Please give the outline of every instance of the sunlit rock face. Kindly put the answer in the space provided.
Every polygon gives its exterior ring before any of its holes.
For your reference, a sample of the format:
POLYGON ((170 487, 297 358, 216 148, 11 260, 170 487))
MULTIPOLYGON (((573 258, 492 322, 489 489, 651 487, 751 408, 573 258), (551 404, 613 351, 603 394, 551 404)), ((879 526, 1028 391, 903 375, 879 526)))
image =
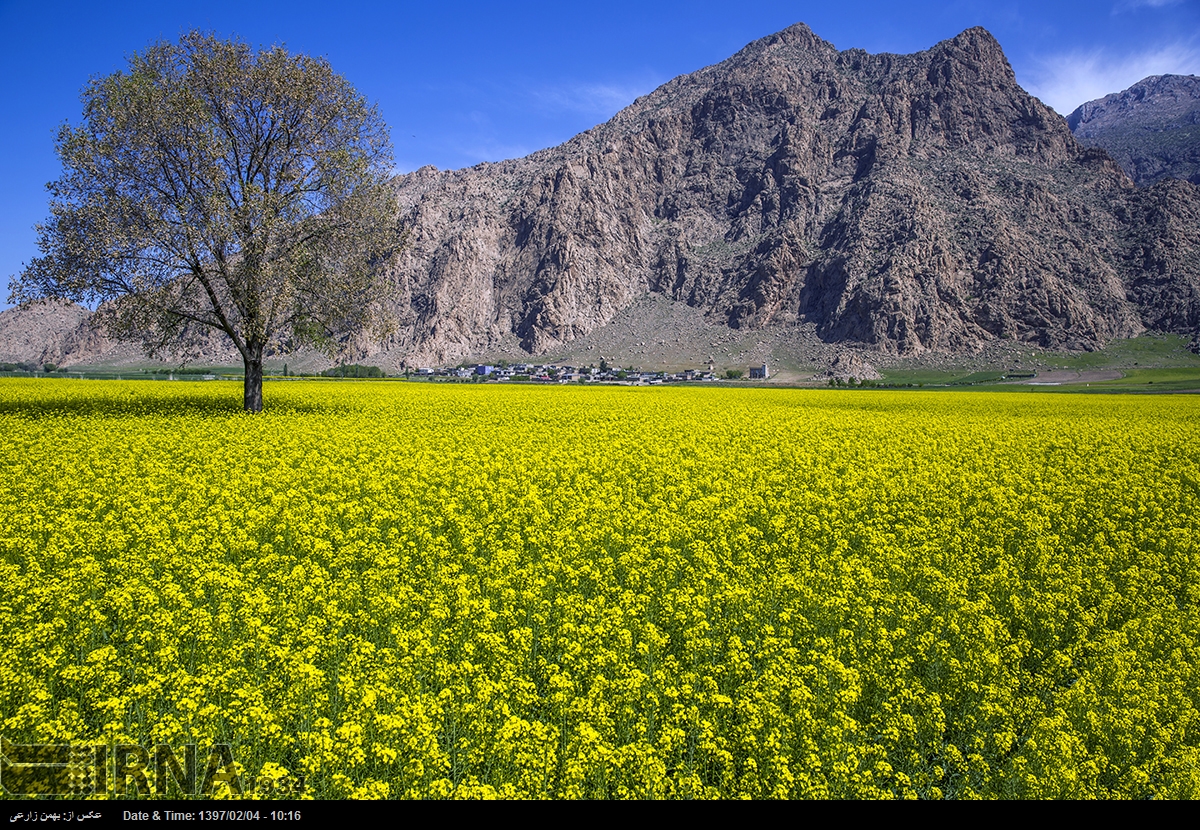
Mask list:
POLYGON ((1146 186, 1168 177, 1200 184, 1200 76, 1161 75, 1148 77, 1127 89, 1081 105, 1068 118, 1068 123, 1077 139, 1086 146, 1099 147, 1107 151, 1139 186, 1146 186))

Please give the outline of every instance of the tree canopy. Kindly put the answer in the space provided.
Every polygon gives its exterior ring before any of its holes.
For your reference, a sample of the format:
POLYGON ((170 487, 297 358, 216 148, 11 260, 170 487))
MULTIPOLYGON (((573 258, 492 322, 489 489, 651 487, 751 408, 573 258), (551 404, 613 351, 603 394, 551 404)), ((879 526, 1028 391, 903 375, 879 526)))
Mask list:
POLYGON ((128 71, 91 80, 83 91, 84 123, 60 128, 56 143, 64 174, 49 185, 51 218, 38 228, 40 252, 13 282, 11 302, 54 297, 97 305, 109 336, 141 342, 148 354, 188 353, 210 328, 225 333, 241 355, 246 368, 245 407, 252 412, 262 409, 262 358, 272 350, 310 344, 334 355, 354 336, 365 331, 383 334, 388 322, 383 306, 385 266, 400 240, 391 185, 391 146, 380 113, 323 59, 289 53, 281 46, 255 52, 246 44, 192 31, 175 43, 162 42, 130 57, 128 71))

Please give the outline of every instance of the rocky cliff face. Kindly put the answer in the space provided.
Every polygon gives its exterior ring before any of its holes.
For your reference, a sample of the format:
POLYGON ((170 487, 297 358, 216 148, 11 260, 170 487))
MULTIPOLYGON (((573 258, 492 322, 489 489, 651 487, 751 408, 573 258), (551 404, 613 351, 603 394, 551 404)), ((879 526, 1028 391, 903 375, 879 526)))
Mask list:
POLYGON ((1068 117, 1068 124, 1082 145, 1105 149, 1139 186, 1143 186, 1170 177, 1200 185, 1200 76, 1161 75, 1148 77, 1125 90, 1082 105, 1068 117))
MULTIPOLYGON (((48 300, 10 308, 0 312, 0 362, 41 364, 52 363, 58 366, 83 366, 97 363, 142 364, 146 359, 138 343, 113 341, 105 333, 102 323, 96 313, 74 303, 48 300)), ((165 363, 195 362, 225 364, 242 362, 240 356, 231 342, 222 333, 206 328, 192 334, 187 349, 160 356, 165 363)))
POLYGON ((91 323, 92 314, 86 308, 70 303, 49 301, 13 308, 0 312, 0 362, 61 363, 67 358, 75 362, 99 356, 112 348, 112 344, 91 323))
POLYGON ((1047 347, 1086 348, 1151 327, 1194 333, 1200 328, 1200 274, 1195 217, 1200 209, 1200 189, 1176 182, 1141 191, 1103 151, 1081 147, 1062 118, 1020 89, 997 41, 978 27, 914 56, 838 51, 800 24, 750 45, 721 64, 676 78, 600 125, 565 144, 516 160, 443 173, 427 167, 397 179, 397 188, 410 243, 397 267, 395 303, 402 326, 388 347, 431 363, 485 351, 516 338, 526 350, 538 354, 601 327, 647 292, 665 295, 735 329, 813 324, 823 340, 856 342, 887 353, 970 352, 991 341, 1011 338, 1047 347))

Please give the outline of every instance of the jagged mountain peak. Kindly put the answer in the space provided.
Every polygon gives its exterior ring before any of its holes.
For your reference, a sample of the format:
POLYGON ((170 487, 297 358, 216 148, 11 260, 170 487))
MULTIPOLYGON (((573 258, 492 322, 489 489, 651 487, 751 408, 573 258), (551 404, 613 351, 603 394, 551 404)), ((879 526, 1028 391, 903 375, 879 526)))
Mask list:
POLYGON ((808 25, 802 22, 797 22, 784 29, 751 42, 728 60, 732 60, 744 55, 752 54, 777 47, 787 47, 837 52, 835 47, 815 34, 808 25))
POLYGON ((972 53, 977 57, 986 57, 994 59, 1003 59, 1007 62, 999 41, 985 28, 981 26, 975 26, 965 30, 954 37, 941 42, 936 48, 951 45, 958 49, 972 53))

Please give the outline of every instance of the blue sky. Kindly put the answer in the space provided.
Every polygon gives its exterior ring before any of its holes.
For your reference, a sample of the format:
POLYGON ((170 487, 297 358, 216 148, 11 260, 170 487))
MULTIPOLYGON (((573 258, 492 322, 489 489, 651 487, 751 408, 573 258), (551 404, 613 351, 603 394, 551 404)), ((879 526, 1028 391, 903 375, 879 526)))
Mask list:
POLYGON ((903 53, 923 50, 972 26, 983 25, 1000 41, 1022 85, 1064 115, 1082 102, 1122 89, 1151 73, 1200 74, 1200 0, 1009 1, 909 2, 738 2, 618 0, 578 6, 557 2, 477 3, 347 2, 171 2, 63 2, 0 0, 0 71, 4 115, 0 139, 0 288, 37 252, 34 225, 47 216, 45 184, 60 175, 52 140, 60 123, 80 121, 79 92, 89 78, 125 68, 127 55, 159 39, 175 40, 184 30, 199 28, 261 46, 283 43, 292 51, 320 55, 378 106, 391 129, 397 165, 402 172, 427 164, 449 169, 522 155, 558 143, 612 116, 622 107, 671 78, 723 60, 749 42, 801 21, 838 48, 903 53))

